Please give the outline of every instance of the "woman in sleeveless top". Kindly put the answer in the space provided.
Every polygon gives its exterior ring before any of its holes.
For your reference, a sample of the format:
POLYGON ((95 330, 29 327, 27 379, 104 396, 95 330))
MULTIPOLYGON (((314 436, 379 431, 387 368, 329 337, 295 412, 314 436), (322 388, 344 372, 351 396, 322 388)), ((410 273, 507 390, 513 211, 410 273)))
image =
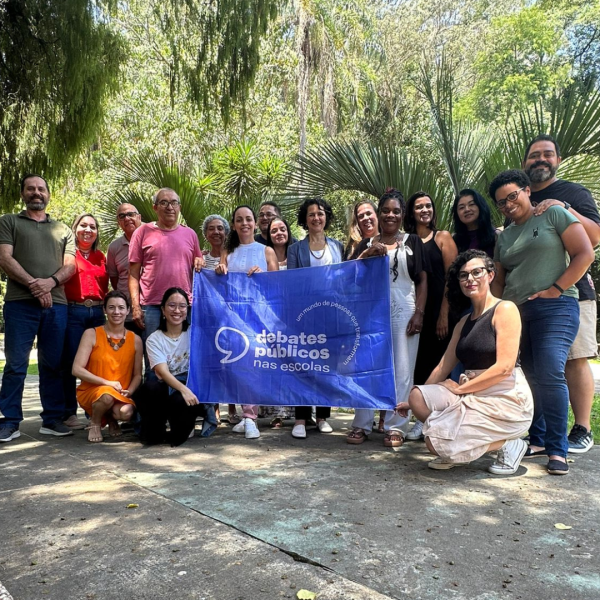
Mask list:
POLYGON ((500 300, 491 294, 490 286, 496 274, 494 263, 484 251, 470 250, 460 254, 449 269, 448 282, 449 297, 455 311, 460 311, 461 298, 469 298, 473 307, 472 313, 464 316, 455 328, 449 346, 440 362, 424 385, 417 386, 411 391, 408 403, 398 405, 397 410, 406 415, 409 407, 424 424, 425 441, 429 450, 439 457, 427 464, 431 469, 448 469, 471 462, 488 452, 497 451, 497 459, 487 468, 490 473, 511 475, 516 472, 527 449, 527 444, 520 438, 527 432, 533 418, 533 399, 529 386, 518 363, 521 320, 515 303, 500 300), (459 383, 447 378, 460 360, 466 369, 459 383))
MULTIPOLYGON (((375 256, 389 255, 390 267, 391 320, 396 396, 397 403, 406 402, 413 382, 413 375, 427 295, 427 279, 423 264, 423 244, 417 235, 404 233, 401 229, 405 207, 402 193, 392 189, 385 193, 379 201, 378 216, 381 233, 373 238, 360 242, 353 257, 363 259, 375 256)), ((387 411, 384 421, 384 446, 397 447, 403 445, 409 422, 408 414, 401 416, 394 411, 387 411)), ((362 444, 372 430, 374 411, 367 409, 356 409, 353 428, 345 440, 351 444, 362 444)))
MULTIPOLYGON (((431 197, 424 192, 418 192, 409 197, 404 224, 407 232, 416 233, 422 240, 428 265, 428 293, 414 376, 415 384, 421 384, 425 382, 443 355, 449 343, 454 323, 450 322, 448 301, 446 295, 446 274, 450 265, 458 253, 456 246, 449 232, 436 230, 436 212, 431 197)), ((419 440, 422 435, 422 424, 418 420, 407 435, 407 440, 419 440)))
POLYGON ((85 331, 73 363, 72 374, 80 379, 81 383, 77 389, 77 401, 90 417, 89 442, 103 442, 102 429, 108 423, 111 437, 118 437, 121 433, 118 421, 130 421, 135 407, 131 396, 141 383, 143 350, 141 338, 125 328, 125 320, 129 312, 130 306, 127 298, 121 291, 112 291, 104 297, 104 309, 107 319, 106 325, 85 331))
POLYGON ((221 254, 226 239, 230 231, 230 227, 225 218, 220 215, 212 214, 205 218, 202 225, 202 232, 205 239, 210 245, 210 250, 203 252, 205 264, 203 268, 214 271, 220 262, 221 254))
MULTIPOLYGON (((215 270, 217 274, 222 275, 232 272, 243 272, 250 276, 255 273, 280 270, 274 250, 254 240, 254 232, 256 228, 256 216, 252 208, 244 204, 235 209, 232 216, 231 229, 225 244, 220 263, 215 270)), ((261 436, 256 424, 258 413, 258 405, 244 404, 242 408, 242 420, 232 428, 235 433, 245 433, 246 439, 255 439, 261 436)))

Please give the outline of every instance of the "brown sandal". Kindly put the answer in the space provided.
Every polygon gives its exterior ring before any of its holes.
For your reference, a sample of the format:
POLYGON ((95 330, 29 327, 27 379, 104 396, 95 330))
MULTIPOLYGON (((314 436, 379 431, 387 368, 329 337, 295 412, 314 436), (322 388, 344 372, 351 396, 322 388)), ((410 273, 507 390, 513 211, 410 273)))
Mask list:
POLYGON ((359 428, 355 428, 347 434, 346 438, 346 442, 350 444, 361 444, 366 441, 368 437, 364 430, 359 428))
POLYGON ((383 444, 387 447, 399 447, 403 445, 404 441, 404 435, 399 431, 391 431, 385 434, 383 444))

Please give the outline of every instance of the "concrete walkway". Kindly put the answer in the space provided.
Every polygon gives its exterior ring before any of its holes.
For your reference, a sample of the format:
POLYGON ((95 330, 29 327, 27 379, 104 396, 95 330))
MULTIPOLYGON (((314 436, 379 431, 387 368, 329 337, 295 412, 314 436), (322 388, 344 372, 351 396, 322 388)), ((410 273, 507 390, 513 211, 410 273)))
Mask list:
POLYGON ((490 458, 443 473, 426 468, 429 458, 422 443, 408 443, 396 451, 383 448, 381 436, 375 434, 362 446, 349 446, 343 441, 352 417, 341 413, 332 419, 334 433, 326 436, 309 430, 308 440, 293 440, 289 428, 272 432, 263 420, 260 440, 247 440, 222 427, 210 439, 195 438, 179 448, 143 447, 132 434, 96 446, 86 442, 86 431, 60 440, 39 434, 37 378, 27 378, 25 416, 20 439, 0 447, 0 580, 15 600, 57 599, 107 600, 168 599, 243 600, 294 598, 303 589, 317 593, 317 599, 380 600, 388 598, 493 600, 500 599, 589 600, 600 597, 600 496, 599 447, 573 460, 569 477, 548 477, 542 458, 525 463, 514 477, 502 478, 486 473, 490 458), (560 522, 571 529, 556 528, 560 522))

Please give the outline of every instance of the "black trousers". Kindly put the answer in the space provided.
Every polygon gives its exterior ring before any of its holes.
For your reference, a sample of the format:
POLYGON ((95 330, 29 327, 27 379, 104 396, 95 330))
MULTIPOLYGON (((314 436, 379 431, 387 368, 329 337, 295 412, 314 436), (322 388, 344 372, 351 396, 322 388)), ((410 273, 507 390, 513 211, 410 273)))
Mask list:
POLYGON ((204 416, 204 405, 200 404, 193 406, 188 406, 180 392, 169 393, 169 386, 161 380, 146 382, 136 390, 133 399, 140 414, 141 420, 141 432, 140 436, 146 444, 156 444, 167 442, 174 446, 179 446, 185 442, 195 426, 196 416, 204 416), (170 432, 167 432, 167 421, 170 427, 170 432))

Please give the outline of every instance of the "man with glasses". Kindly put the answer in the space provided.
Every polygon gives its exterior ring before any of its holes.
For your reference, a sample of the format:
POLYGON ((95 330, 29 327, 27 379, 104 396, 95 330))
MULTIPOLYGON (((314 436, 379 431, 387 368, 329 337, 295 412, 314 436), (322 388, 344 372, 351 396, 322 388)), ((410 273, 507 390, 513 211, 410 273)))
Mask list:
MULTIPOLYGON (((131 300, 133 321, 142 331, 142 339, 145 343, 148 336, 158 329, 161 314, 160 305, 164 292, 171 287, 182 288, 191 298, 193 270, 203 267, 203 259, 197 234, 191 229, 180 224, 180 199, 176 192, 169 188, 161 188, 153 197, 153 207, 157 215, 156 222, 143 224, 132 233, 129 249, 129 289, 131 300)), ((146 378, 151 374, 147 360, 146 362, 146 378)))
MULTIPOLYGON (((281 218, 281 211, 278 205, 273 202, 263 202, 259 209, 258 220, 257 224, 260 231, 256 234, 254 239, 261 244, 267 245, 267 234, 271 221, 276 218, 281 218)), ((293 237, 289 244, 295 243, 297 240, 293 237)))
MULTIPOLYGON (((117 221, 118 225, 123 232, 122 236, 114 240, 108 247, 106 264, 108 273, 113 289, 120 291, 130 298, 129 287, 129 251, 130 241, 134 231, 141 226, 141 215, 133 205, 128 203, 123 203, 117 209, 117 221)), ((131 313, 127 317, 125 325, 128 329, 135 332, 136 334, 141 335, 141 331, 134 322, 131 313)))
MULTIPOLYGON (((524 156, 522 167, 531 180, 531 202, 535 205, 534 214, 539 215, 554 205, 562 206, 581 222, 589 239, 594 247, 600 242, 600 217, 597 207, 589 190, 578 184, 558 179, 556 173, 561 161, 560 149, 556 141, 549 135, 539 135, 529 143, 524 156)), ((593 446, 593 435, 590 424, 590 417, 594 394, 594 379, 587 359, 597 356, 596 322, 596 295, 589 271, 576 285, 579 292, 580 322, 577 336, 570 350, 565 369, 571 406, 575 417, 575 423, 568 437, 570 453, 585 453, 593 446)))

